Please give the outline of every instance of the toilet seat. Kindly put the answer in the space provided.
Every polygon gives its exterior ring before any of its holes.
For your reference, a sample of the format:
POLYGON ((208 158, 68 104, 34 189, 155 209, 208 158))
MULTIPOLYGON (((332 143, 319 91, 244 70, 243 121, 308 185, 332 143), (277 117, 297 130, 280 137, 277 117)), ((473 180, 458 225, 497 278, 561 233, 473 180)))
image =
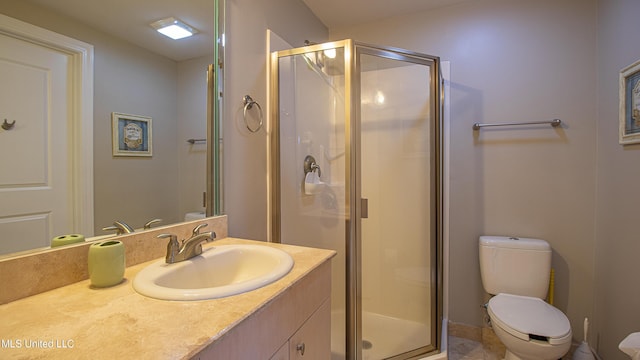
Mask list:
POLYGON ((526 341, 533 339, 546 340, 551 345, 556 345, 563 344, 571 340, 571 329, 569 321, 564 313, 551 305, 538 298, 506 294, 499 294, 490 299, 487 308, 492 322, 513 336, 526 341))

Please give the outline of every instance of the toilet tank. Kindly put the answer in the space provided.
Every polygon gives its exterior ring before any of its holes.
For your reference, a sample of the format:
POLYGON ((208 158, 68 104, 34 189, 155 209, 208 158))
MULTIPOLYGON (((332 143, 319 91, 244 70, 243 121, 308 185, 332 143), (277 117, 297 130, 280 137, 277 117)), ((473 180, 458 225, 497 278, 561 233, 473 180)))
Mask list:
POLYGON ((551 265, 551 248, 548 242, 539 239, 492 236, 481 236, 479 240, 479 254, 481 277, 485 291, 494 295, 501 293, 534 297, 543 299, 547 296, 551 265))

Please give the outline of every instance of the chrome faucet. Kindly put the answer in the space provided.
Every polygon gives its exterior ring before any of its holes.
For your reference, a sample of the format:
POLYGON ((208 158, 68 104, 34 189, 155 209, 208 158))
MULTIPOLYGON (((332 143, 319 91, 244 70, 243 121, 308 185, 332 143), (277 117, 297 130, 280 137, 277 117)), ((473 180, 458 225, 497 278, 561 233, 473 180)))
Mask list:
POLYGON ((167 246, 167 251, 165 261, 170 264, 187 260, 199 255, 202 254, 202 242, 208 242, 212 241, 216 238, 216 234, 213 231, 201 233, 199 231, 201 227, 207 226, 207 224, 200 224, 192 231, 192 237, 184 240, 180 243, 175 235, 169 234, 161 234, 156 237, 159 238, 170 238, 169 242, 167 246))
POLYGON ((119 235, 133 233, 134 229, 124 222, 119 220, 114 222, 112 226, 109 226, 101 229, 104 231, 109 231, 116 230, 116 234, 119 235))

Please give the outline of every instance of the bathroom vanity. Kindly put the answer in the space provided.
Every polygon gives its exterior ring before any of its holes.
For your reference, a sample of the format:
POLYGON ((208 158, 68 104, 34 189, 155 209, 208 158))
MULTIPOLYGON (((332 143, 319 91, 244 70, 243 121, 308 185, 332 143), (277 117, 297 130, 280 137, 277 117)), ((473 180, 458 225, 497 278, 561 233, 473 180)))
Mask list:
POLYGON ((109 359, 119 358, 158 359, 330 359, 330 313, 331 261, 334 251, 229 238, 225 238, 203 246, 207 247, 228 244, 255 244, 283 249, 293 257, 295 264, 289 273, 277 281, 258 289, 241 294, 217 299, 197 301, 165 301, 142 296, 134 290, 131 283, 136 274, 152 262, 147 262, 128 267, 125 272, 125 280, 118 285, 107 288, 92 288, 88 279, 49 291, 0 305, 0 359, 23 358, 76 358, 109 359))

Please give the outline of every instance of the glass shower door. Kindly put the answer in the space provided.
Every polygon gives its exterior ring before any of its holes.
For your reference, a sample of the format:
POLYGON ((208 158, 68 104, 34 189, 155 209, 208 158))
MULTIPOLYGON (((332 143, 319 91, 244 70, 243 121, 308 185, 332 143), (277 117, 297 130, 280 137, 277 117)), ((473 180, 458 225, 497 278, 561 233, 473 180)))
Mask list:
POLYGON ((269 128, 269 197, 270 241, 336 250, 337 254, 332 261, 331 327, 332 360, 355 359, 406 359, 437 350, 440 319, 438 271, 439 211, 439 105, 440 97, 438 59, 397 49, 375 47, 346 40, 275 52, 271 59, 271 116, 269 128))
POLYGON ((347 277, 346 232, 347 226, 345 153, 346 149, 345 132, 346 111, 345 86, 345 57, 344 42, 324 46, 319 45, 279 52, 277 58, 272 58, 272 67, 277 61, 277 72, 272 74, 272 80, 277 79, 277 88, 273 89, 273 97, 277 97, 277 113, 271 118, 278 123, 273 125, 270 137, 272 153, 270 166, 273 170, 269 177, 272 182, 271 240, 288 244, 331 249, 338 252, 332 261, 331 326, 332 360, 346 359, 346 281, 347 277), (318 184, 312 187, 305 182, 307 175, 305 164, 314 169, 311 175, 317 175, 318 184))
POLYGON ((432 267, 435 263, 436 198, 437 151, 435 111, 432 98, 432 63, 412 59, 374 50, 357 48, 360 95, 360 193, 366 204, 360 229, 362 354, 362 359, 400 359, 432 349, 436 339, 433 325, 435 318, 435 286, 431 280, 432 267))

